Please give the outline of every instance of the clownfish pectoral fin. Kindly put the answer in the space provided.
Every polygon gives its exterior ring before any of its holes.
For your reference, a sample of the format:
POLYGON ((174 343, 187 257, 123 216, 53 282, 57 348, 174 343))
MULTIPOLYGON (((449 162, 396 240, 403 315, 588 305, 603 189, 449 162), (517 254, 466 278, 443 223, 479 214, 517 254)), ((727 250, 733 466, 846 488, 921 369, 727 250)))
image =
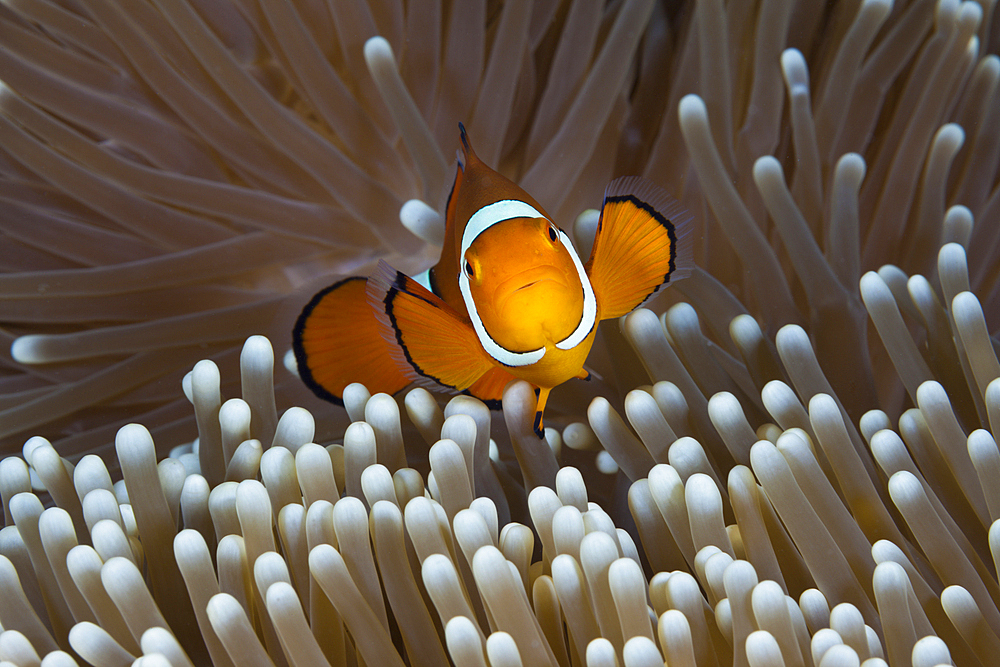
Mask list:
POLYGON ((352 277, 337 282, 316 294, 303 310, 295 324, 292 344, 300 377, 309 388, 321 398, 343 406, 343 391, 347 384, 360 381, 372 393, 380 392, 394 394, 406 387, 411 381, 391 358, 391 346, 380 334, 380 326, 366 297, 366 278, 352 277))
POLYGON ((664 286, 688 275, 692 267, 692 218, 675 199, 647 180, 637 177, 624 177, 611 182, 607 188, 593 248, 586 269, 595 293, 601 319, 611 319, 629 313, 664 286))
POLYGON ((382 261, 367 282, 367 297, 379 322, 382 336, 395 342, 392 353, 397 364, 407 369, 408 376, 413 380, 427 384, 435 383, 457 391, 465 391, 495 366, 482 348, 470 323, 444 301, 411 278, 382 261))

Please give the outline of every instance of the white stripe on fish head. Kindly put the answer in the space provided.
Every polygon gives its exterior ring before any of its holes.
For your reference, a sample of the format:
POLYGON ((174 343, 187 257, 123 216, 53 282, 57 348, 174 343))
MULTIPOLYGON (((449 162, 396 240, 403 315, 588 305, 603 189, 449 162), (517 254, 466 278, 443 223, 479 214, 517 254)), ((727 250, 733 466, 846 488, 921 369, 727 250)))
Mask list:
MULTIPOLYGON (((517 200, 502 200, 483 207, 474 213, 464 230, 459 258, 464 263, 466 253, 478 236, 496 224, 515 218, 546 218, 528 203, 517 200)), ((498 344, 491 336, 483 324, 471 293, 469 278, 463 267, 459 267, 459 286, 475 331, 484 349, 498 362, 509 367, 526 366, 537 362, 545 355, 545 348, 524 352, 514 352, 498 344)), ((557 343, 557 348, 565 350, 572 349, 589 335, 596 323, 596 300, 591 284, 578 255, 566 234, 560 230, 559 236, 564 246, 570 254, 579 276, 583 290, 584 305, 581 320, 575 330, 565 339, 557 343)))

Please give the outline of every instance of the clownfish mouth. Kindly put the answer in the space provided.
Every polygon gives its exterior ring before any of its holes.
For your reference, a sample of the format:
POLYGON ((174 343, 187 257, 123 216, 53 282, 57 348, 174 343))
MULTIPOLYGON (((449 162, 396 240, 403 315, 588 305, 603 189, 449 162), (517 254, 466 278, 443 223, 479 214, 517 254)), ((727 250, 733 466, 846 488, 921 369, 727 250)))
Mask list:
POLYGON ((522 290, 530 288, 547 281, 552 281, 561 285, 565 285, 565 275, 555 267, 544 265, 531 268, 503 281, 498 287, 498 293, 505 293, 509 295, 522 290))
POLYGON ((519 272, 499 283, 493 297, 496 311, 505 313, 505 317, 520 318, 525 314, 524 310, 526 307, 552 303, 553 300, 562 301, 570 297, 575 292, 570 286, 565 273, 550 265, 541 265, 519 272))
POLYGON ((487 331, 498 344, 510 351, 529 351, 552 346, 569 336, 579 323, 582 315, 582 290, 579 285, 573 285, 565 271, 550 265, 539 265, 520 271, 500 282, 487 311, 489 315, 484 321, 487 331))
POLYGON ((517 274, 501 282, 494 293, 498 305, 502 308, 506 301, 515 295, 524 296, 543 285, 548 285, 555 290, 566 289, 566 276, 553 266, 537 266, 517 274))

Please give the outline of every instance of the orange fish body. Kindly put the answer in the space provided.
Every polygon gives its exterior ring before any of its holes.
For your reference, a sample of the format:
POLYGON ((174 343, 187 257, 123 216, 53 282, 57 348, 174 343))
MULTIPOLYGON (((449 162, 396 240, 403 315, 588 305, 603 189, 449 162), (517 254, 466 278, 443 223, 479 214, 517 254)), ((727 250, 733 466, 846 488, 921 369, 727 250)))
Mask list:
POLYGON ((642 178, 621 178, 609 184, 590 260, 583 264, 569 238, 530 195, 477 159, 460 124, 463 153, 447 207, 445 238, 439 262, 427 272, 426 286, 382 263, 363 285, 367 300, 362 304, 361 278, 342 281, 317 294, 299 317, 293 332, 293 346, 302 378, 320 397, 342 403, 343 388, 350 382, 362 382, 371 391, 398 392, 414 380, 468 393, 497 408, 505 385, 513 379, 524 379, 538 389, 535 429, 541 435, 541 416, 550 390, 573 377, 587 378, 584 368, 600 320, 620 317, 634 309, 661 287, 684 276, 689 269, 689 218, 674 200, 642 178))

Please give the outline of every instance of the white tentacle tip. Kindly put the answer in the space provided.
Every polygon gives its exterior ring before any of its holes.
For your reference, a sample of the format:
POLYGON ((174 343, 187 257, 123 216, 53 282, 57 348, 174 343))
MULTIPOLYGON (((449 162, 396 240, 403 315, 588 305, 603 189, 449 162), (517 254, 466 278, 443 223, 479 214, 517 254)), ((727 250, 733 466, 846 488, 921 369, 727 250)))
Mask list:
POLYGON ((964 249, 968 247, 973 228, 974 221, 972 213, 968 208, 962 205, 953 205, 946 211, 941 232, 941 240, 943 245, 954 243, 959 245, 964 249))
POLYGON ((682 130, 692 124, 699 124, 704 125, 708 123, 707 109, 705 104, 701 97, 695 94, 688 94, 681 99, 678 106, 678 112, 679 120, 682 130))
POLYGON ((861 278, 859 282, 859 286, 863 299, 872 298, 876 296, 882 296, 889 291, 884 279, 876 272, 872 271, 867 271, 861 278))
POLYGON ((846 171, 854 176, 859 183, 864 178, 866 171, 866 164, 863 157, 857 153, 846 153, 839 158, 836 164, 836 171, 846 171))
POLYGON ((938 256, 938 267, 939 273, 946 273, 953 276, 959 275, 963 273, 967 275, 967 259, 965 249, 960 243, 950 242, 941 246, 938 256))
POLYGON ((273 362, 273 348, 268 338, 262 335, 252 335, 247 338, 241 350, 241 355, 240 359, 242 365, 250 365, 256 368, 268 368, 273 362))
POLYGON ((983 10, 981 6, 974 2, 963 2, 960 6, 959 14, 958 18, 959 22, 966 24, 973 31, 977 29, 983 18, 983 10))
POLYGON ((964 291, 955 296, 952 302, 952 312, 957 316, 971 317, 974 316, 982 317, 982 307, 977 297, 972 292, 964 291))
POLYGON ((283 357, 283 365, 287 371, 298 377, 299 373, 295 356, 293 350, 287 349, 283 357))
POLYGON ((964 143, 965 137, 965 133, 962 127, 956 123, 946 123, 939 128, 934 137, 935 142, 941 141, 946 142, 952 145, 952 151, 957 150, 964 143))
POLYGON ((606 451, 599 451, 595 458, 595 465, 599 472, 606 475, 612 475, 618 472, 619 466, 610 453, 606 451))
POLYGON ((115 445, 120 460, 127 455, 133 459, 137 454, 150 453, 155 451, 151 434, 142 424, 130 423, 120 428, 117 433, 115 439, 115 445))
POLYGON ((46 360, 44 352, 44 335, 26 335, 18 337, 14 340, 11 346, 11 354, 13 358, 17 363, 26 364, 35 364, 44 363, 46 360))
POLYGON ((207 359, 203 359, 195 364, 192 370, 192 386, 196 395, 201 390, 208 390, 215 389, 217 393, 221 380, 221 374, 219 369, 215 362, 207 359))
POLYGON ((365 43, 363 50, 364 56, 367 64, 371 68, 375 62, 386 59, 393 59, 393 53, 392 48, 388 41, 383 37, 379 36, 375 36, 368 39, 365 43))
POLYGON ((781 57, 781 64, 782 70, 787 86, 791 89, 797 86, 803 86, 808 87, 808 70, 806 62, 802 54, 798 49, 792 48, 788 48, 783 51, 781 57))
POLYGON ((753 177, 759 188, 768 185, 775 185, 784 180, 784 174, 781 166, 777 159, 769 155, 765 155, 756 160, 753 167, 753 177))
POLYGON ((812 345, 809 341, 808 335, 802 327, 796 324, 788 324, 781 327, 778 331, 775 338, 777 345, 779 349, 790 346, 799 345, 812 345))
POLYGON ((401 223, 412 233, 426 242, 441 247, 444 243, 444 221, 441 215, 433 208, 421 200, 417 199, 411 199, 404 203, 400 209, 399 216, 401 223))

